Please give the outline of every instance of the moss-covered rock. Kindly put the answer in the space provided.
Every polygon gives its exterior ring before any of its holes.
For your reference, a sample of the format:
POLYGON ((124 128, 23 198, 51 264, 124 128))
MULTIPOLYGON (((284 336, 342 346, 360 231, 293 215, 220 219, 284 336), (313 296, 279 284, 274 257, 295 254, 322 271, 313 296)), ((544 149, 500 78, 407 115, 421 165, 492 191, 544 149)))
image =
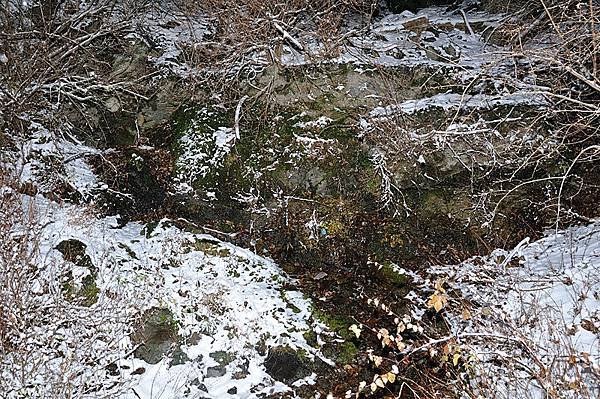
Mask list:
POLYGON ((279 346, 270 348, 264 363, 266 371, 275 380, 290 384, 299 379, 305 378, 306 376, 310 375, 310 371, 304 361, 302 356, 295 350, 288 346, 279 346))
POLYGON ((90 306, 96 303, 100 291, 96 283, 98 268, 94 266, 90 257, 86 252, 87 245, 79 240, 69 239, 60 242, 56 248, 63 256, 65 260, 85 269, 86 273, 80 281, 76 282, 71 271, 67 272, 62 278, 62 292, 66 299, 84 306, 90 306))
POLYGON ((150 364, 156 364, 164 357, 175 352, 178 347, 178 325, 172 312, 166 308, 152 308, 145 313, 141 318, 139 323, 132 336, 132 340, 135 344, 139 345, 134 353, 134 355, 150 364))

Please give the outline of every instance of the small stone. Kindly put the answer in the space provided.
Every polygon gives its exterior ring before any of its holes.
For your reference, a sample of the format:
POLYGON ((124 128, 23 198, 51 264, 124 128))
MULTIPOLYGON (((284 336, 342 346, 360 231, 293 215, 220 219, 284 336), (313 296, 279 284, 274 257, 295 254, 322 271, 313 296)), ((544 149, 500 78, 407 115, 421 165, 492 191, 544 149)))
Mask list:
POLYGON ((201 382, 198 378, 194 378, 190 383, 190 385, 192 385, 198 387, 199 390, 203 392, 208 392, 208 390, 206 386, 202 383, 201 382))
POLYGON ((141 367, 140 367, 136 369, 130 374, 133 375, 140 375, 144 373, 145 372, 145 368, 141 367))
POLYGON ((104 105, 109 112, 114 113, 120 110, 121 108, 121 104, 118 98, 114 97, 109 97, 104 103, 104 105))
POLYGON ((276 380, 286 383, 291 383, 297 380, 305 377, 310 374, 304 366, 299 356, 294 349, 285 346, 270 348, 264 365, 267 373, 276 380))
POLYGON ((226 370, 225 367, 218 366, 208 367, 206 374, 206 378, 216 378, 224 376, 226 374, 226 370))
POLYGON ((132 339, 134 343, 140 344, 134 353, 134 356, 145 361, 150 364, 156 364, 171 352, 177 350, 178 331, 177 324, 171 311, 165 308, 153 308, 146 312, 133 334, 132 339))
POLYGON ((327 275, 327 273, 326 273, 322 271, 318 273, 313 277, 316 280, 320 280, 326 277, 327 275))
POLYGON ((429 25, 429 21, 427 17, 425 16, 422 16, 408 20, 403 23, 403 27, 408 30, 411 31, 416 32, 420 32, 426 29, 429 25))
POLYGON ((231 388, 226 392, 232 395, 237 394, 237 387, 233 387, 231 388))

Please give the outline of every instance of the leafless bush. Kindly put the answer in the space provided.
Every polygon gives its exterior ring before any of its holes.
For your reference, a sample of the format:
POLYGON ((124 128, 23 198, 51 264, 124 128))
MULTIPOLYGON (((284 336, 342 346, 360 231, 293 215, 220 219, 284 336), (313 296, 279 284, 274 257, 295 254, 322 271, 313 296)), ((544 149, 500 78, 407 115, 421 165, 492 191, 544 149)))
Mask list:
POLYGON ((438 110, 426 111, 432 113, 397 114, 375 121, 375 135, 372 139, 381 143, 400 164, 414 163, 419 156, 449 175, 461 174, 471 181, 471 189, 478 212, 489 222, 508 217, 506 211, 518 201, 520 207, 533 208, 543 215, 544 224, 588 220, 592 215, 586 202, 598 197, 597 165, 600 158, 600 82, 599 61, 600 33, 598 29, 600 9, 598 2, 534 0, 519 4, 518 11, 512 10, 514 16, 498 29, 504 41, 506 54, 469 79, 454 111, 443 113, 438 110), (529 102, 489 106, 485 109, 469 106, 469 101, 477 103, 477 96, 483 94, 502 102, 508 92, 526 94, 529 102))
POLYGON ((0 243, 0 391, 5 398, 30 398, 115 397, 125 389, 126 380, 121 374, 110 374, 110 365, 127 355, 130 314, 129 304, 121 302, 119 293, 110 298, 102 293, 93 305, 88 306, 66 295, 61 277, 71 269, 66 261, 57 261, 47 257, 49 243, 44 231, 44 207, 36 202, 36 197, 21 194, 19 185, 10 172, 2 167, 0 177, 0 233, 3 237, 0 243))
MULTIPOLYGON (((218 25, 217 38, 221 40, 224 51, 229 52, 235 49, 242 51, 254 46, 269 43, 274 39, 283 36, 283 29, 290 34, 300 33, 313 38, 333 39, 339 33, 346 16, 352 12, 370 15, 375 11, 376 2, 371 0, 331 1, 298 0, 283 2, 276 0, 259 1, 255 0, 236 1, 232 0, 209 0, 202 3, 201 7, 208 15, 216 19, 218 25)), ((291 41, 287 44, 298 45, 291 41)), ((292 40, 289 36, 285 40, 292 40)))
POLYGON ((26 130, 31 114, 42 118, 48 128, 59 128, 66 131, 74 127, 93 129, 88 107, 95 106, 103 112, 107 107, 105 101, 110 97, 121 98, 125 104, 147 98, 143 95, 145 77, 113 73, 111 62, 127 47, 126 35, 134 29, 133 20, 150 2, 143 0, 122 1, 110 0, 97 0, 86 2, 67 0, 29 3, 12 0, 3 0, 0 9, 0 102, 0 125, 15 132, 26 130))
MULTIPOLYGON (((213 41, 207 42, 193 51, 191 58, 198 64, 206 65, 215 72, 218 77, 227 81, 254 78, 269 62, 279 62, 281 47, 277 45, 284 43, 298 52, 309 58, 322 56, 326 58, 338 51, 342 40, 349 29, 345 29, 344 25, 349 15, 360 17, 366 23, 377 10, 377 0, 367 0, 333 1, 297 0, 284 2, 277 0, 245 0, 241 1, 229 0, 208 0, 199 4, 204 13, 215 21, 216 31, 213 41), (269 58, 262 63, 258 55, 269 58), (223 71, 229 79, 223 77, 223 71)), ((219 85, 220 94, 226 91, 227 84, 219 85)))

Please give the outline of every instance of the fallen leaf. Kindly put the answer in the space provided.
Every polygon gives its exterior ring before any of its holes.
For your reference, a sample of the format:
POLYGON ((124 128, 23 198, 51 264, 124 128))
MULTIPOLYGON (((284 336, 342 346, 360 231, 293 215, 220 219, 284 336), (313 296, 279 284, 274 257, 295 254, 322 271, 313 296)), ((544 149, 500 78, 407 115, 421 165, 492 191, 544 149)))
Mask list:
POLYGON ((396 379, 396 375, 392 372, 388 372, 387 375, 387 380, 391 383, 393 384, 394 383, 396 379))
POLYGON ((467 321, 467 320, 471 319, 471 315, 470 311, 466 308, 464 308, 461 315, 463 320, 467 321))
POLYGON ((458 364, 458 362, 461 356, 459 355, 461 354, 455 353, 453 357, 453 361, 452 361, 454 366, 457 366, 458 364))
POLYGON ((360 326, 359 328, 356 324, 354 324, 349 327, 349 330, 355 334, 356 338, 359 338, 362 330, 361 330, 360 326))

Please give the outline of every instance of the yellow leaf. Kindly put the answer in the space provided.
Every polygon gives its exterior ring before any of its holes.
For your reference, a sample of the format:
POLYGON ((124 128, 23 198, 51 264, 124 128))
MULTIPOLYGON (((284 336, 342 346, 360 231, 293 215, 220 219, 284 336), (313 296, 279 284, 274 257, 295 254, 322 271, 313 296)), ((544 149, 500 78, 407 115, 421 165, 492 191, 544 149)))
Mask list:
POLYGON ((388 372, 387 374, 387 378, 389 382, 393 384, 395 382, 396 376, 393 372, 388 372))
POLYGON ((430 309, 432 307, 438 312, 444 307, 447 302, 447 297, 446 295, 436 291, 429 299, 427 305, 430 309))
POLYGON ((383 360, 383 358, 379 356, 373 356, 372 359, 376 367, 379 367, 381 364, 383 360))
POLYGON ((434 307, 436 311, 437 312, 438 312, 443 308, 443 304, 439 296, 435 299, 434 303, 434 307))
POLYGON ((405 331, 406 327, 404 323, 403 322, 399 322, 398 326, 397 327, 397 331, 399 335, 401 332, 405 331))
POLYGON ((359 338, 361 333, 361 328, 354 324, 350 326, 349 329, 351 331, 356 335, 356 338, 359 338))
POLYGON ((375 384, 379 387, 383 388, 385 385, 384 381, 380 378, 378 378, 375 380, 375 384))
POLYGON ((471 318, 471 314, 469 310, 465 308, 464 308, 462 312, 462 317, 465 321, 470 319, 471 318))
POLYGON ((456 366, 458 365, 458 362, 461 356, 459 355, 461 354, 455 353, 453 357, 453 365, 456 366))
POLYGON ((387 374, 382 374, 380 377, 384 384, 387 384, 388 381, 387 374))
POLYGON ((374 383, 372 383, 370 387, 372 392, 375 392, 378 388, 376 384, 374 383))

